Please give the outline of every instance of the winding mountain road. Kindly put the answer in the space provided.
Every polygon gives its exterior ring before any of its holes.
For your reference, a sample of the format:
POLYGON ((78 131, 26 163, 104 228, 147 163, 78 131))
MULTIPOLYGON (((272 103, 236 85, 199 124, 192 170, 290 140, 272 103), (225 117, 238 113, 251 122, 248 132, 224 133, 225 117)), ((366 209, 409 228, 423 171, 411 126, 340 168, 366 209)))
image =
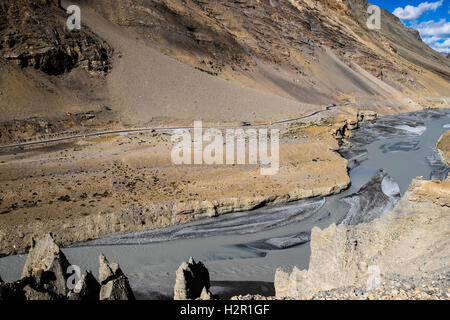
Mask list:
MULTIPOLYGON (((36 146, 69 141, 77 139, 81 139, 118 134, 124 134, 148 132, 162 132, 180 129, 192 129, 192 127, 183 126, 185 127, 167 127, 145 128, 140 128, 116 130, 73 135, 51 139, 7 145, 5 146, 0 146, 0 150, 4 150, 36 146)), ((265 127, 302 121, 340 106, 333 104, 328 106, 323 110, 318 110, 307 115, 292 119, 283 120, 249 126, 253 127, 265 127)), ((223 125, 225 126, 217 126, 203 127, 206 128, 228 129, 242 127, 242 126, 223 125)), ((346 106, 350 104, 345 104, 341 106, 346 106)))

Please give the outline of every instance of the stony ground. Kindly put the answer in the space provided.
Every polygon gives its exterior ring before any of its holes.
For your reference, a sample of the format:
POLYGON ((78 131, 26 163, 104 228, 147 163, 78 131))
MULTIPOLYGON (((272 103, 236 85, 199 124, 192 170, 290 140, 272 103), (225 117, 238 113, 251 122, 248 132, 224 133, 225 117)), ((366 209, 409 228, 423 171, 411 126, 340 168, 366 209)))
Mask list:
MULTIPOLYGON (((365 286, 352 286, 339 288, 320 292, 313 295, 310 299, 313 300, 450 300, 450 272, 444 271, 439 273, 428 273, 421 276, 403 277, 397 274, 389 274, 384 276, 377 288, 369 289, 365 286)), ((258 295, 233 296, 232 300, 275 300, 278 298, 272 297, 265 297, 258 295)), ((292 300, 292 298, 283 298, 286 300, 292 300)))
POLYGON ((419 276, 406 278, 395 274, 387 275, 382 281, 379 287, 369 290, 365 287, 356 287, 354 286, 325 291, 316 294, 311 298, 314 300, 450 300, 450 272, 441 272, 443 273, 426 274, 419 276))

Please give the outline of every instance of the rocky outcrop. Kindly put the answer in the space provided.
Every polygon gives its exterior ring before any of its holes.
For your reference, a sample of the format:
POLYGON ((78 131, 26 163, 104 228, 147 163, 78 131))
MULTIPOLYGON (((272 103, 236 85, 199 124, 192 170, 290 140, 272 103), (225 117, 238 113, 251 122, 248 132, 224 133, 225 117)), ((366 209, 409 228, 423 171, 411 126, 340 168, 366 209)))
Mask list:
POLYGON ((401 197, 400 193, 400 189, 397 183, 393 181, 387 173, 381 171, 381 172, 372 177, 370 181, 365 185, 356 193, 348 197, 341 199, 341 201, 350 205, 348 212, 342 219, 340 223, 347 225, 355 225, 369 222, 381 217, 392 209, 401 197))
POLYGON ((7 0, 0 3, 0 56, 22 67, 32 67, 50 75, 58 75, 68 72, 77 67, 81 68, 93 74, 105 74, 110 68, 110 58, 112 51, 108 44, 100 39, 85 26, 80 30, 72 32, 66 28, 67 15, 63 9, 59 6, 58 1, 45 1, 37 0, 27 1, 7 0))
POLYGON ((134 296, 129 285, 128 278, 123 275, 114 279, 103 285, 100 290, 100 300, 135 300, 134 296))
POLYGON ((51 234, 48 234, 32 245, 22 273, 22 279, 11 283, 2 283, 0 280, 0 301, 33 300, 81 300, 86 301, 91 300, 133 300, 134 296, 127 278, 123 273, 117 263, 109 263, 103 255, 100 256, 100 264, 99 273, 102 287, 89 270, 84 272, 79 280, 73 286, 69 286, 69 280, 74 280, 68 278, 68 269, 70 264, 63 253, 58 246, 53 240, 51 234))
POLYGON ((30 276, 21 279, 17 281, 10 283, 0 283, 0 301, 11 301, 34 300, 64 300, 65 296, 61 295, 59 288, 52 287, 51 279, 46 279, 39 276, 30 276))
MULTIPOLYGON (((419 276, 401 276, 397 274, 384 274, 382 279, 377 287, 359 286, 348 286, 319 292, 314 294, 311 298, 313 300, 447 300, 450 298, 449 287, 450 275, 447 269, 439 272, 426 273, 419 276)), ((259 295, 232 296, 231 300, 279 300, 275 297, 267 297, 259 295)), ((293 299, 288 297, 282 299, 291 300, 293 299)))
POLYGON ((301 270, 295 267, 290 273, 280 268, 276 270, 275 280, 276 298, 311 299, 316 292, 351 286, 364 287, 372 289, 382 282, 384 275, 398 273, 402 278, 445 269, 450 258, 450 246, 448 240, 448 226, 450 222, 450 202, 448 181, 427 181, 415 179, 406 193, 391 212, 379 219, 356 225, 334 224, 323 230, 313 228, 311 236, 311 256, 308 270, 301 270))
POLYGON ((100 293, 100 300, 135 300, 135 298, 128 281, 128 278, 125 276, 117 263, 109 263, 104 255, 100 255, 99 260, 99 280, 101 284, 100 293))
POLYGON ((376 120, 378 116, 377 112, 370 110, 360 110, 357 115, 358 121, 372 121, 376 120))
POLYGON ((212 294, 211 293, 211 292, 204 287, 199 298, 197 299, 200 300, 212 300, 213 298, 212 294))
POLYGON ((349 138, 353 136, 352 130, 356 129, 358 128, 358 124, 357 120, 353 119, 348 119, 337 123, 333 125, 333 127, 330 132, 333 137, 339 141, 341 141, 345 138, 349 138))
POLYGON ((211 294, 209 293, 210 283, 209 272, 202 262, 195 262, 193 258, 191 257, 188 262, 183 262, 176 272, 176 282, 174 288, 174 300, 188 300, 201 298, 207 300, 211 299, 211 294))
POLYGON ((105 284, 116 277, 118 277, 122 275, 122 271, 117 263, 110 263, 102 253, 99 257, 99 280, 102 285, 105 284))
POLYGON ((22 277, 29 277, 33 276, 46 290, 53 292, 61 296, 66 296, 68 293, 66 282, 67 282, 67 269, 70 265, 67 259, 53 240, 52 235, 48 234, 36 243, 33 241, 31 248, 26 260, 24 268, 22 273, 22 277))
POLYGON ((353 135, 352 131, 359 128, 359 122, 366 121, 372 121, 377 119, 377 112, 370 110, 361 110, 356 113, 356 116, 350 117, 345 119, 341 121, 337 121, 332 127, 330 132, 334 138, 341 142, 342 139, 347 138, 351 138, 353 135))

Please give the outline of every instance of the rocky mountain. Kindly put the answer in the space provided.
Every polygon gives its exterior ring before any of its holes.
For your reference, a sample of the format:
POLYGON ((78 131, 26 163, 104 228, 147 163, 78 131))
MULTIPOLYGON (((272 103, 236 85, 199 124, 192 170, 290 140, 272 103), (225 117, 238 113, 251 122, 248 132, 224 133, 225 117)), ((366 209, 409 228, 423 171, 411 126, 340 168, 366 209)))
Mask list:
POLYGON ((448 105, 446 98, 450 88, 450 61, 424 44, 417 31, 404 26, 398 18, 382 9, 381 30, 370 30, 366 27, 368 2, 364 0, 251 0, 247 1, 167 0, 126 0, 119 2, 86 0, 70 1, 81 7, 82 29, 71 33, 65 26, 67 15, 64 9, 69 3, 52 0, 13 1, 2 0, 0 6, 0 66, 2 73, 0 82, 2 121, 7 127, 0 140, 4 143, 42 134, 110 127, 128 127, 189 123, 200 116, 206 121, 216 123, 245 121, 256 122, 294 117, 333 103, 362 105, 381 114, 448 105), (95 118, 83 119, 86 112, 96 113, 95 118), (43 130, 38 121, 50 121, 43 130))

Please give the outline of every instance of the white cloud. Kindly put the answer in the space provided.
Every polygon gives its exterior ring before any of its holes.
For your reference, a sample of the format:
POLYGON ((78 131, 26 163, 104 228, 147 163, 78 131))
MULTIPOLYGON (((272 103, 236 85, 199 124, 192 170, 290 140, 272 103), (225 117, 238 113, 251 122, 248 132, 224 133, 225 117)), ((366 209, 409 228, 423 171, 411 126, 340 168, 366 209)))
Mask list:
POLYGON ((418 30, 422 37, 424 42, 437 51, 444 52, 450 52, 450 22, 447 22, 446 19, 442 19, 438 22, 432 21, 426 21, 412 27, 418 30))
POLYGON ((450 39, 445 40, 444 42, 435 44, 435 47, 442 48, 449 48, 450 46, 450 39))
POLYGON ((450 53, 450 44, 449 42, 445 42, 443 43, 436 43, 436 44, 431 46, 431 48, 432 48, 436 51, 444 53, 450 53))
POLYGON ((417 25, 413 26, 416 29, 420 32, 421 36, 431 36, 445 38, 449 38, 450 36, 450 22, 447 22, 446 19, 441 19, 440 21, 436 22, 432 20, 430 21, 425 21, 417 25))
POLYGON ((423 40, 426 44, 430 45, 440 41, 443 39, 440 37, 433 36, 429 37, 423 38, 423 40))
POLYGON ((393 14, 397 16, 399 18, 403 20, 416 20, 425 12, 431 10, 435 10, 440 7, 443 3, 443 0, 439 0, 441 1, 434 2, 428 3, 430 2, 425 2, 421 3, 416 7, 409 5, 408 5, 404 8, 399 7, 394 10, 393 14))
POLYGON ((431 47, 437 51, 448 53, 450 53, 450 39, 448 39, 443 42, 438 42, 432 45, 431 47))

